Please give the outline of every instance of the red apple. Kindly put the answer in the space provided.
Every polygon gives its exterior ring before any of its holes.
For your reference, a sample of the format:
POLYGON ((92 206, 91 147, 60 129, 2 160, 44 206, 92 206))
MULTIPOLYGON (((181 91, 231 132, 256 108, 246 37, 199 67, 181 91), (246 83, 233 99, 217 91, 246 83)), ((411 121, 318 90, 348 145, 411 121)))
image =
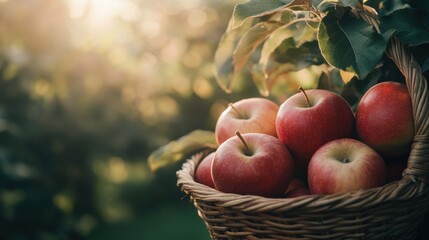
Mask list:
POLYGON ((291 198, 305 195, 309 195, 310 193, 309 189, 307 187, 304 183, 304 182, 297 178, 293 178, 290 182, 288 187, 286 191, 285 197, 287 198, 291 198))
POLYGON ((238 136, 231 137, 220 145, 215 154, 212 165, 212 175, 216 189, 223 192, 247 195, 257 195, 267 197, 280 197, 284 192, 292 178, 293 162, 292 158, 288 150, 280 140, 270 135, 258 133, 249 133, 240 135, 238 132, 238 136))
POLYGON ((308 167, 308 182, 311 194, 329 194, 352 191, 362 189, 366 189, 381 186, 386 183, 386 166, 382 157, 374 150, 367 145, 357 140, 344 138, 332 141, 322 146, 312 157, 308 167))
POLYGON ((203 184, 212 188, 215 188, 211 172, 211 166, 213 158, 215 152, 212 152, 202 159, 198 165, 195 174, 195 181, 199 183, 203 184))
POLYGON ((217 121, 215 129, 216 140, 219 145, 229 138, 235 135, 235 131, 240 131, 242 134, 247 133, 262 133, 277 137, 276 134, 275 124, 277 112, 279 108, 279 105, 267 99, 261 98, 247 98, 230 105, 220 116, 217 121))
POLYGON ((354 115, 349 105, 341 96, 329 91, 317 89, 305 91, 301 89, 303 93, 297 93, 286 100, 280 107, 276 121, 276 128, 278 137, 288 148, 291 154, 294 159, 295 175, 302 179, 306 179, 307 169, 308 163, 316 150, 326 143, 335 139, 352 137, 354 130, 354 115))
POLYGON ((367 91, 362 98, 359 103, 356 114, 356 132, 358 139, 375 149, 378 152, 385 158, 395 157, 404 154, 410 150, 412 141, 414 136, 414 126, 413 119, 411 98, 405 85, 400 83, 392 82, 383 82, 374 86, 367 91))

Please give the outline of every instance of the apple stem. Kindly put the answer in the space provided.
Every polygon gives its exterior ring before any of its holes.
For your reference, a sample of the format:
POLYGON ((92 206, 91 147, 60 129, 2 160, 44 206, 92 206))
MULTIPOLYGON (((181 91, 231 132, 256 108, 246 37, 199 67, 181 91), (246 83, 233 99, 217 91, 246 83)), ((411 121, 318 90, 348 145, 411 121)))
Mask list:
POLYGON ((344 163, 349 163, 350 162, 348 158, 344 157, 342 161, 344 163))
POLYGON ((230 107, 238 114, 241 119, 245 119, 244 115, 241 114, 239 110, 238 112, 238 109, 234 107, 233 103, 229 103, 229 107, 230 107))
POLYGON ((248 156, 252 155, 251 154, 248 146, 246 142, 239 131, 237 130, 235 133, 239 138, 242 142, 245 147, 245 154, 248 156))
POLYGON ((302 87, 299 87, 299 89, 304 95, 306 99, 307 105, 310 109, 311 105, 308 97, 305 91, 302 87))

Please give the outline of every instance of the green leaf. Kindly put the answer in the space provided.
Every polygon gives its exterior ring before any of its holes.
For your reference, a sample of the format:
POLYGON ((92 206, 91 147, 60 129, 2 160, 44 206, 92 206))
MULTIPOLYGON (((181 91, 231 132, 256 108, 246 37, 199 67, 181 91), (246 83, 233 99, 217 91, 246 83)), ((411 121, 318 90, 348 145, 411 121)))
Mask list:
POLYGON ((292 48, 288 47, 287 39, 286 42, 276 49, 274 56, 277 62, 283 64, 287 63, 291 65, 290 67, 292 71, 298 71, 304 68, 308 67, 312 65, 319 65, 325 63, 324 59, 320 52, 317 41, 312 41, 303 43, 300 47, 296 48, 292 48))
POLYGON ((312 4, 314 8, 321 12, 329 11, 330 10, 334 8, 335 8, 337 2, 334 0, 313 0, 312 4))
POLYGON ((410 8, 410 5, 408 4, 409 0, 384 0, 386 1, 382 1, 380 12, 380 14, 381 16, 386 15, 388 15, 398 10, 406 8, 410 8))
POLYGON ((295 11, 288 9, 284 9, 281 13, 281 17, 279 21, 283 23, 288 23, 294 19, 295 17, 295 11))
POLYGON ((281 63, 277 61, 278 54, 282 55, 289 49, 295 47, 295 43, 292 37, 286 39, 278 46, 276 51, 269 55, 267 60, 263 62, 258 63, 257 65, 261 71, 259 75, 260 79, 258 81, 262 82, 263 81, 269 91, 281 76, 288 73, 292 71, 296 68, 292 63, 281 63), (280 54, 280 49, 283 50, 280 54))
POLYGON ((270 57, 273 53, 286 39, 290 38, 294 38, 294 44, 290 44, 287 46, 292 47, 299 46, 308 41, 315 40, 316 36, 316 32, 317 22, 313 21, 309 21, 309 19, 297 19, 275 30, 264 43, 261 53, 261 57, 259 63, 265 66, 267 64, 270 57))
POLYGON ((236 28, 240 26, 246 19, 254 17, 259 17, 272 14, 276 12, 280 11, 284 9, 288 6, 300 4, 307 1, 299 0, 249 0, 249 1, 242 3, 237 4, 234 9, 233 14, 233 21, 232 28, 236 28))
POLYGON ((313 8, 314 8, 322 12, 328 11, 336 7, 336 6, 349 7, 353 8, 357 6, 360 1, 361 0, 313 0, 312 3, 313 8))
POLYGON ((322 0, 312 0, 312 7, 316 9, 318 9, 318 6, 324 1, 322 0))
POLYGON ((249 58, 255 50, 272 32, 284 24, 277 22, 260 22, 248 30, 243 36, 238 43, 233 55, 234 73, 239 72, 243 67, 249 58))
POLYGON ((317 54, 321 57, 316 41, 316 30, 318 23, 310 19, 304 18, 298 19, 292 21, 273 32, 265 42, 261 52, 261 55, 258 66, 263 71, 256 74, 253 72, 255 84, 258 86, 264 86, 258 89, 266 94, 266 89, 270 90, 274 85, 277 80, 289 72, 299 70, 310 65, 314 64, 313 59, 316 58, 313 54, 317 54), (302 44, 314 40, 313 48, 309 49, 307 44, 301 48, 302 44), (281 63, 277 60, 283 60, 281 63))
POLYGON ((340 74, 340 70, 336 69, 331 69, 325 72, 322 72, 319 78, 317 87, 318 89, 322 89, 334 92, 338 94, 341 94, 345 85, 340 74))
POLYGON ((282 43, 270 57, 266 65, 258 64, 252 71, 252 76, 258 78, 253 80, 256 81, 261 86, 260 91, 271 90, 279 79, 283 78, 292 72, 298 71, 311 66, 325 63, 323 58, 319 50, 318 45, 316 40, 303 43, 300 47, 296 48, 293 38, 288 38, 282 42, 282 43), (256 67, 257 72, 254 72, 256 67))
POLYGON ((184 159, 186 157, 193 153, 206 149, 216 149, 217 145, 214 132, 202 130, 195 130, 191 132, 174 141, 172 141, 166 145, 159 148, 152 153, 151 154, 148 159, 148 163, 151 170, 154 171, 172 164, 184 159))
POLYGON ((358 5, 359 1, 360 0, 339 0, 339 2, 342 6, 349 7, 354 7, 358 5))
POLYGON ((422 65, 422 72, 424 72, 428 70, 429 70, 429 56, 424 62, 422 65))
POLYGON ((215 75, 218 85, 226 92, 231 92, 231 85, 234 79, 233 53, 236 48, 239 41, 246 31, 251 27, 253 23, 252 19, 250 19, 247 21, 238 28, 232 29, 225 32, 220 40, 214 56, 215 71, 215 75))
POLYGON ((264 65, 257 63, 255 64, 254 64, 251 70, 251 72, 252 78, 256 87, 261 95, 266 97, 270 95, 269 94, 270 89, 265 78, 264 65))
POLYGON ((271 90, 274 86, 277 81, 281 78, 288 75, 295 67, 291 64, 281 64, 277 62, 271 62, 270 66, 268 69, 261 64, 257 63, 252 69, 252 77, 256 86, 257 86, 260 93, 264 96, 268 96, 271 90))
POLYGON ((373 27, 364 21, 353 17, 350 13, 346 13, 339 19, 335 12, 331 11, 323 18, 320 24, 318 33, 319 45, 322 54, 328 63, 333 66, 351 72, 355 72, 357 76, 361 79, 365 77, 372 71, 383 55, 387 42, 373 27))
POLYGON ((287 5, 283 1, 277 0, 249 0, 249 1, 242 3, 237 4, 234 8, 233 13, 233 21, 232 28, 238 27, 248 18, 253 17, 257 17, 266 15, 271 14, 285 7, 287 5))
POLYGON ((427 12, 416 9, 405 8, 398 10, 387 16, 381 17, 380 29, 383 35, 389 36, 394 33, 400 38, 402 42, 411 46, 415 46, 420 45, 425 43, 429 43, 429 13, 427 12))
POLYGON ((343 6, 353 7, 357 5, 360 1, 361 0, 313 0, 312 3, 313 6, 316 7, 319 5, 324 2, 326 3, 330 2, 335 4, 338 3, 343 6))
POLYGON ((378 12, 382 6, 381 2, 384 0, 367 0, 366 2, 365 0, 365 5, 373 8, 378 12))

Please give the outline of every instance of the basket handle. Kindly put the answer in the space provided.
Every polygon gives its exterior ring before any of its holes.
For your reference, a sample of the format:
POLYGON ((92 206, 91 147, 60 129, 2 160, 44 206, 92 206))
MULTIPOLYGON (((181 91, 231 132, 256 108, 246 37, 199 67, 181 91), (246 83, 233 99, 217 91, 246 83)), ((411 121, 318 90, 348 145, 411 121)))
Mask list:
MULTIPOLYGON (((423 181, 429 180, 429 101, 428 82, 424 76, 420 67, 412 55, 408 52, 403 44, 397 37, 393 36, 390 40, 386 50, 386 54, 394 62, 405 78, 407 87, 411 97, 414 119, 415 135, 406 170, 404 171, 404 175, 409 175, 415 181, 419 179, 423 181)), ((355 8, 355 14, 375 27, 379 33, 379 22, 377 16, 377 12, 369 6, 363 5, 362 8, 355 8)))
POLYGON ((424 180, 429 179, 429 100, 428 83, 426 79, 423 75, 422 71, 419 65, 411 54, 407 52, 405 48, 398 38, 393 37, 390 42, 386 51, 387 55, 393 60, 405 77, 407 87, 410 94, 412 103, 415 129, 415 135, 412 147, 408 161, 408 166, 404 173, 408 175, 415 176, 424 180))

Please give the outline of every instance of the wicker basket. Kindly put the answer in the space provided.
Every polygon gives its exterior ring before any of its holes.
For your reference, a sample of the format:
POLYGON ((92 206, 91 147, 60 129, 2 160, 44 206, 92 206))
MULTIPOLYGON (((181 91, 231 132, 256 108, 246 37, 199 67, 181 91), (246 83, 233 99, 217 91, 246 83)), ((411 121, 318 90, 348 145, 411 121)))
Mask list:
MULTIPOLYGON (((328 195, 312 195, 295 198, 267 198, 256 196, 231 194, 223 193, 194 181, 194 169, 205 154, 198 154, 183 164, 182 169, 177 172, 178 184, 190 197, 206 225, 210 235, 214 239, 402 239, 414 239, 418 236, 422 239, 427 239, 418 234, 418 227, 424 222, 429 202, 429 102, 428 82, 424 77, 419 66, 397 38, 392 38, 387 48, 386 53, 393 61, 405 77, 407 86, 412 99, 415 128, 415 136, 407 167, 400 181, 393 182, 381 187, 347 193, 328 195)), ((354 12, 378 28, 377 18, 367 10, 354 12)), ((426 222, 426 233, 428 227, 426 222)))

